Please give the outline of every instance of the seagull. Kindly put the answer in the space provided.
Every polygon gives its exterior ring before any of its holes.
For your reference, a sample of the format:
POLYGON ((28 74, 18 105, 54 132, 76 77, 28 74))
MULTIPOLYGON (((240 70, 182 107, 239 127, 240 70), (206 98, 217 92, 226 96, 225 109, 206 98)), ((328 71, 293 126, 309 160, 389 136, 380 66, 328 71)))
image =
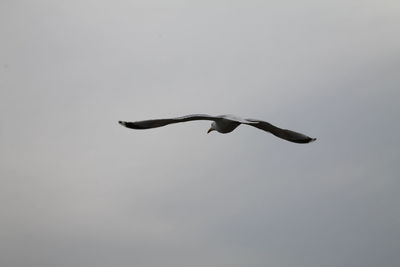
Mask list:
POLYGON ((231 132, 242 124, 252 126, 270 133, 285 140, 296 143, 309 143, 315 141, 316 139, 297 132, 277 127, 265 121, 252 119, 245 119, 232 115, 211 116, 206 114, 194 114, 185 116, 173 118, 147 120, 131 122, 123 121, 119 121, 119 124, 128 128, 140 130, 160 127, 176 123, 199 120, 205 120, 212 121, 211 126, 207 133, 214 131, 225 134, 231 132))

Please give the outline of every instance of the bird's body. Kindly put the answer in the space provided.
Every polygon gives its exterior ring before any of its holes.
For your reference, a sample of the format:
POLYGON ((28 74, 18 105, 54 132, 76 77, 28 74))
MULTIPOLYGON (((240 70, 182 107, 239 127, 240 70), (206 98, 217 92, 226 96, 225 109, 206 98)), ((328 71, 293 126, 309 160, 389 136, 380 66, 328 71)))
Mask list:
POLYGON ((238 127, 241 123, 238 122, 225 119, 221 119, 212 123, 211 131, 214 130, 220 133, 226 134, 231 132, 238 127))
POLYGON ((213 121, 211 127, 208 132, 210 132, 214 130, 220 133, 226 134, 231 132, 234 130, 241 124, 251 123, 251 122, 235 116, 231 115, 220 115, 222 116, 218 116, 218 118, 213 121))
POLYGON ((208 120, 213 121, 208 132, 215 131, 226 134, 232 131, 242 124, 249 125, 271 133, 276 136, 291 142, 300 143, 307 143, 315 141, 317 138, 312 138, 300 133, 277 127, 267 122, 259 120, 249 119, 245 119, 232 115, 211 116, 204 114, 197 114, 195 115, 190 115, 181 117, 164 119, 159 119, 139 121, 133 122, 119 121, 120 124, 128 128, 135 129, 147 129, 165 126, 165 125, 182 122, 197 120, 208 120))

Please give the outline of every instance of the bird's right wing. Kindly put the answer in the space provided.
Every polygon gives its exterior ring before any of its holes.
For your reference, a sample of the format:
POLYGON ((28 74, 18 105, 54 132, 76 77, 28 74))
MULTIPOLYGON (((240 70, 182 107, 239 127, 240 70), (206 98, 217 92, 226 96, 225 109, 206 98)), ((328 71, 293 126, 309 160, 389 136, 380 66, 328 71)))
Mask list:
POLYGON ((271 124, 267 122, 261 120, 247 119, 249 121, 253 122, 251 125, 246 123, 246 124, 257 128, 271 133, 276 136, 291 142, 298 143, 308 143, 312 142, 316 140, 316 138, 312 138, 308 136, 301 133, 300 133, 286 129, 282 129, 271 124), (253 123, 257 122, 256 124, 253 123))
POLYGON ((128 128, 135 129, 147 129, 160 127, 175 123, 185 122, 189 121, 198 120, 210 120, 214 121, 219 119, 219 117, 216 117, 205 114, 193 114, 195 115, 190 115, 174 118, 161 119, 157 119, 138 121, 133 122, 119 121, 120 124, 128 128))

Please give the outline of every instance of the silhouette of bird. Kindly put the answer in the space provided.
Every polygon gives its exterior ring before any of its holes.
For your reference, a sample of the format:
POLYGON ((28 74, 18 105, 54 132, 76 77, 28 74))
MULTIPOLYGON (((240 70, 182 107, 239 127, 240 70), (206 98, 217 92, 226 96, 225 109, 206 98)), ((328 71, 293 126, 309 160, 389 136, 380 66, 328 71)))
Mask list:
POLYGON ((119 121, 120 124, 131 129, 138 129, 138 130, 154 128, 165 126, 171 124, 199 120, 205 120, 212 121, 211 126, 207 133, 214 131, 225 134, 231 132, 242 124, 252 126, 254 127, 270 133, 285 140, 296 143, 309 143, 317 140, 301 133, 300 133, 286 129, 279 128, 265 121, 253 119, 243 119, 233 115, 228 115, 212 116, 205 114, 194 114, 185 116, 173 118, 147 120, 131 122, 119 121))

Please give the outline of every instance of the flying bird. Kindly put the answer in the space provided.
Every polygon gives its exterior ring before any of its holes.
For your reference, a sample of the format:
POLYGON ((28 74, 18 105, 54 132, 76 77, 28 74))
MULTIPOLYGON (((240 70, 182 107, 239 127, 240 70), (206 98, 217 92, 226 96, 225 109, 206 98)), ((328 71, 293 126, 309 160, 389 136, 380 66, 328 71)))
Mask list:
POLYGON ((212 121, 211 126, 207 133, 214 131, 225 134, 231 132, 242 124, 251 126, 268 132, 278 137, 294 143, 309 143, 315 141, 316 139, 300 133, 285 129, 282 129, 271 124, 265 121, 252 119, 243 119, 233 115, 228 115, 212 116, 205 114, 195 114, 175 118, 157 119, 138 121, 133 122, 119 121, 119 124, 131 129, 147 129, 160 127, 176 123, 198 120, 205 120, 212 121))

